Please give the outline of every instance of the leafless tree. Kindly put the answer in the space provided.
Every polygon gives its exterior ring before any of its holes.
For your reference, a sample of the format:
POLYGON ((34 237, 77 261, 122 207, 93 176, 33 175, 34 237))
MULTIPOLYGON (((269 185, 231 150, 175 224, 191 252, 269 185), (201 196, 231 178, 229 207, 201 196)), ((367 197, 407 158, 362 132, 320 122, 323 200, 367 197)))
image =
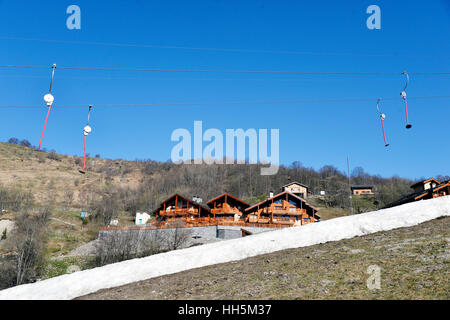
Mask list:
POLYGON ((191 235, 191 231, 183 226, 183 222, 176 222, 169 224, 167 229, 165 229, 165 240, 168 250, 174 250, 178 249, 187 244, 188 240, 189 240, 191 235))
POLYGON ((26 213, 17 214, 15 218, 15 227, 10 237, 8 237, 6 247, 13 253, 10 261, 10 265, 14 279, 15 286, 31 281, 39 275, 40 268, 42 265, 44 248, 46 236, 46 230, 49 214, 49 209, 45 208, 36 213, 26 213))

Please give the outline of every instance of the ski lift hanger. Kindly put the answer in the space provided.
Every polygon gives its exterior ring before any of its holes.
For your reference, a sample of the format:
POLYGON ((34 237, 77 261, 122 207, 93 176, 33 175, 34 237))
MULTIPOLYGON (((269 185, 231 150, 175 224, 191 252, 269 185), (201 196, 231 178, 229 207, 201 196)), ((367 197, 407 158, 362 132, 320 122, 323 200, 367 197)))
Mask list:
POLYGON ((377 110, 380 116, 382 129, 384 142, 385 143, 385 147, 387 147, 390 145, 387 142, 386 137, 384 123, 384 119, 385 121, 386 116, 383 112, 382 114, 379 104, 380 105, 381 98, 378 98, 377 103, 377 110))
POLYGON ((38 150, 41 150, 41 146, 44 134, 49 116, 54 100, 54 96, 52 94, 52 88, 55 70, 56 68, 56 64, 53 64, 52 69, 51 80, 50 84, 49 93, 45 95, 44 96, 44 100, 47 105, 48 109, 46 117, 41 135, 38 150))
POLYGON ((405 87, 404 88, 400 94, 404 101, 405 106, 406 120, 406 128, 409 129, 413 126, 409 123, 408 114, 407 101, 406 96, 407 98, 406 89, 407 88, 409 81, 409 76, 407 72, 405 71, 401 74, 404 75, 405 75, 406 79, 405 87))
POLYGON ((86 141, 87 136, 92 132, 92 128, 89 125, 90 118, 90 114, 92 109, 92 105, 89 105, 88 115, 87 119, 87 123, 85 127, 83 128, 84 144, 84 149, 83 164, 83 168, 78 171, 82 174, 85 174, 86 172, 86 141))

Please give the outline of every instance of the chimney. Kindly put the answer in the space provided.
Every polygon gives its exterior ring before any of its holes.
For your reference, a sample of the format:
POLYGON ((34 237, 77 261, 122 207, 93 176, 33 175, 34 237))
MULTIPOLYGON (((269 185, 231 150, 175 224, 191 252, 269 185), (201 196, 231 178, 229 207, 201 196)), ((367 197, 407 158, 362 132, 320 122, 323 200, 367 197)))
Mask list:
POLYGON ((273 191, 270 191, 269 194, 269 198, 272 198, 274 196, 273 191))

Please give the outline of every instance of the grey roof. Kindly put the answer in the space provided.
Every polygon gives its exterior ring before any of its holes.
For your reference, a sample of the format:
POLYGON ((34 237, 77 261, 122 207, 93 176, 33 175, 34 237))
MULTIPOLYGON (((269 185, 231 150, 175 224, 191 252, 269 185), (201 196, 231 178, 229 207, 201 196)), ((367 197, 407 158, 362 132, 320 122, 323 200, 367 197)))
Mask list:
POLYGON ((372 189, 375 187, 372 185, 353 185, 352 184, 351 189, 359 189, 368 188, 372 189))

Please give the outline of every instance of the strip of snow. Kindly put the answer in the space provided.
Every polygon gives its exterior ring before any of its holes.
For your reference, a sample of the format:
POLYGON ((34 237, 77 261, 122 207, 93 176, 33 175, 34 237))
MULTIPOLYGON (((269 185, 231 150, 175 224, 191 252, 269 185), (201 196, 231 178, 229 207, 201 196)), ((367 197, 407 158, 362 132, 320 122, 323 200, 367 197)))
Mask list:
POLYGON ((0 292, 0 299, 71 299, 91 293, 102 289, 115 287, 151 278, 215 264, 228 262, 286 249, 303 247, 331 241, 336 241, 392 229, 413 226, 443 216, 450 216, 450 196, 415 202, 392 208, 351 216, 341 217, 303 226, 282 229, 270 232, 266 232, 242 238, 207 244, 190 248, 172 251, 143 258, 130 260, 61 276, 30 284, 13 287, 0 292))

